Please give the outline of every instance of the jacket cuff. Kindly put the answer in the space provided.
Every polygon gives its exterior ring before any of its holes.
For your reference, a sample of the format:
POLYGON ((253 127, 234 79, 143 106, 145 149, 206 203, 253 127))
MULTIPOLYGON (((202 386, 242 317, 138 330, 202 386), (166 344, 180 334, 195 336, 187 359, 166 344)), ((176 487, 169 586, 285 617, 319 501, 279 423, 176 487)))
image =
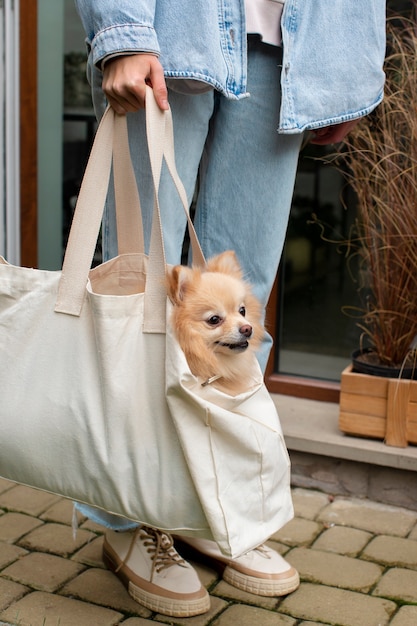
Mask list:
POLYGON ((95 66, 101 69, 104 60, 108 57, 120 54, 128 54, 142 52, 155 54, 156 56, 160 56, 160 50, 155 31, 152 27, 135 24, 127 24, 109 27, 98 32, 91 42, 91 50, 93 57, 93 62, 95 66))

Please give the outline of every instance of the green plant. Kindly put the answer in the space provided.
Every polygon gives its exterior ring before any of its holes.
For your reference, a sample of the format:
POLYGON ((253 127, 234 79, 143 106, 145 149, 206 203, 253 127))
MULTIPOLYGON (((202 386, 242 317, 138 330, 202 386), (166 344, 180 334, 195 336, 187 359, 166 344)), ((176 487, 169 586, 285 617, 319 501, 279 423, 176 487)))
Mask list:
MULTIPOLYGON (((387 54, 385 64, 386 84, 384 101, 371 115, 363 119, 345 140, 343 148, 338 157, 349 183, 357 195, 358 213, 353 235, 349 242, 349 251, 359 258, 360 265, 362 308, 350 307, 351 312, 360 317, 358 325, 363 332, 363 343, 375 351, 379 363, 392 366, 401 366, 414 351, 417 332, 417 38, 416 21, 391 17, 387 22, 387 54)), ((413 16, 417 15, 415 1, 413 16)))

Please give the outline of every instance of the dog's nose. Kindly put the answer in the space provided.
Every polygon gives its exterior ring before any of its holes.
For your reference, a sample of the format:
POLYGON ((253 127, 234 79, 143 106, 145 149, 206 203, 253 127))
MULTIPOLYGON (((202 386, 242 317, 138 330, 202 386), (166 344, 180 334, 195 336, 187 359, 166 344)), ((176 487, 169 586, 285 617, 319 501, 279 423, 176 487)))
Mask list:
POLYGON ((239 331, 243 336, 248 338, 251 336, 252 332, 252 328, 249 324, 243 325, 245 326, 240 327, 239 331))

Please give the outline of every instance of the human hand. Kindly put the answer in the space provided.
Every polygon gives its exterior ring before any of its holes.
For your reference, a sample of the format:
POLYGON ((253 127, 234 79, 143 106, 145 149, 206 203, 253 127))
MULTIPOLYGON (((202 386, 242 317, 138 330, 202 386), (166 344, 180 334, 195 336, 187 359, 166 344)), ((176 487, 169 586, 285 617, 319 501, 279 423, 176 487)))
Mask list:
POLYGON ((354 119, 343 123, 322 128, 315 130, 310 141, 310 143, 318 145, 326 145, 341 142, 344 138, 356 125, 359 121, 359 119, 354 119))
POLYGON ((102 87, 112 108, 119 114, 125 114, 145 107, 146 85, 150 85, 153 89, 156 101, 161 110, 169 109, 166 84, 162 66, 155 55, 138 53, 139 54, 116 56, 104 64, 102 87))

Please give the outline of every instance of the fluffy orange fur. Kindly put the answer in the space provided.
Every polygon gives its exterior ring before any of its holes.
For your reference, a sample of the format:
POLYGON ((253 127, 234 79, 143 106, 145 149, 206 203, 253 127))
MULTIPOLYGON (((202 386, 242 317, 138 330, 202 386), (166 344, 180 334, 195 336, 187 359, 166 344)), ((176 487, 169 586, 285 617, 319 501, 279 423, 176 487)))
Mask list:
POLYGON ((204 382, 216 377, 213 385, 229 393, 239 393, 248 388, 253 364, 253 352, 259 345, 265 332, 261 320, 261 305, 251 292, 251 288, 243 279, 242 272, 234 252, 227 251, 209 260, 205 269, 178 265, 168 270, 167 283, 168 294, 174 306, 171 322, 192 373, 204 382))

